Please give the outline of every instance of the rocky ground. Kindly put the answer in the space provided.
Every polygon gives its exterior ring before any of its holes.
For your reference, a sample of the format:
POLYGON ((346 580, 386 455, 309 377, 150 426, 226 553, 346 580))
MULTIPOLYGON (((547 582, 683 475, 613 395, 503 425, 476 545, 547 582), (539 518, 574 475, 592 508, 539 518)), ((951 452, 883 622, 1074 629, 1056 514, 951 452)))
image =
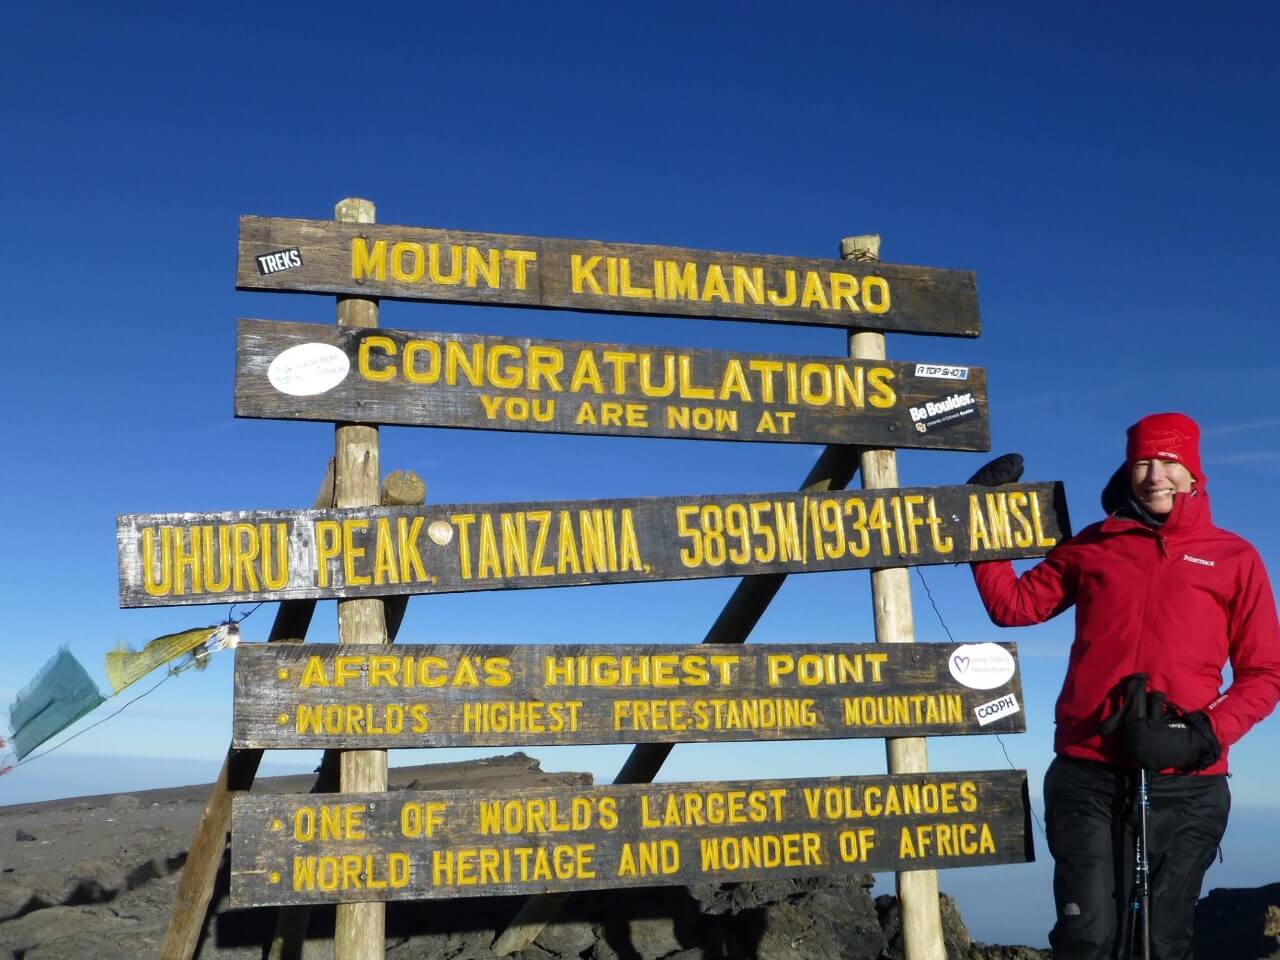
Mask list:
MULTIPOLYGON (((210 790, 201 786, 0 807, 0 960, 134 960, 157 957, 188 844, 210 790)), ((570 897, 561 916, 516 960, 885 960, 902 957, 899 916, 893 897, 870 897, 871 875, 821 880, 794 880, 582 894, 570 897)), ((490 898, 387 905, 388 960, 492 960, 491 943, 519 907, 519 899, 490 898)), ((1226 932, 1200 931, 1201 943, 1212 946, 1198 956, 1226 960, 1280 957, 1279 884, 1257 891, 1216 891, 1201 903, 1201 914, 1226 932)), ((392 770, 392 787, 431 788, 587 782, 584 775, 543 773, 530 758, 517 754, 486 761, 392 770)), ((276 910, 226 910, 226 863, 199 958, 259 960, 274 930, 276 910)), ((1050 954, 1029 948, 972 944, 952 901, 943 896, 948 960, 1037 960, 1050 954)), ((306 960, 332 958, 333 907, 312 910, 306 960)), ((301 793, 311 788, 310 776, 263 780, 254 790, 301 793)))

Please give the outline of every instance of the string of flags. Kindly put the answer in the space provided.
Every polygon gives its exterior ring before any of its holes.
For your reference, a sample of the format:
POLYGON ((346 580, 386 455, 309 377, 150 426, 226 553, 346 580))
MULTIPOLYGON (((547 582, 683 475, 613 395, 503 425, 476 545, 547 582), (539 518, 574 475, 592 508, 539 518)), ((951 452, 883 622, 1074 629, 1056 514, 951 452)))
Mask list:
POLYGON ((239 627, 234 621, 164 635, 151 640, 139 651, 123 645, 109 652, 105 659, 105 669, 112 693, 104 695, 82 665, 64 645, 19 692, 9 708, 9 735, 0 739, 0 775, 7 773, 40 746, 152 671, 170 664, 169 675, 175 675, 189 669, 203 669, 214 652, 235 647, 239 640, 239 627))

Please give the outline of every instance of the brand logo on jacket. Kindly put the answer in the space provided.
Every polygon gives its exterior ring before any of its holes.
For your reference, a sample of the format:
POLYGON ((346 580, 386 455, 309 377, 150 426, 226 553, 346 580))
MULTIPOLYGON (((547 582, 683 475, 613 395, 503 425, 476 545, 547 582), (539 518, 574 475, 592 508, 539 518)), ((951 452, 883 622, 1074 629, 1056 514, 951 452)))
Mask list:
POLYGON ((1214 567, 1216 565, 1214 561, 1192 556, 1188 554, 1184 554, 1183 559, 1184 561, 1199 565, 1210 567, 1214 567))

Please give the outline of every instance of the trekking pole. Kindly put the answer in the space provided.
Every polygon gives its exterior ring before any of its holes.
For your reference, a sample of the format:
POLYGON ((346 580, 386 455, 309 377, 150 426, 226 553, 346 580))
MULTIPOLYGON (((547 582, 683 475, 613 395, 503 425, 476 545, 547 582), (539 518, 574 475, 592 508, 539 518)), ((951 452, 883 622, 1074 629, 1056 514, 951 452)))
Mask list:
POLYGON ((1151 955, 1150 920, 1150 868, 1148 844, 1148 816, 1150 809, 1150 799, 1148 774, 1145 768, 1139 768, 1137 786, 1137 792, 1139 819, 1138 831, 1135 840, 1136 853, 1135 874, 1135 893, 1142 921, 1142 960, 1150 960, 1151 955))
POLYGON ((1137 815, 1137 822, 1132 824, 1134 831, 1134 848, 1133 877, 1130 887, 1125 923, 1123 957, 1127 960, 1133 960, 1138 936, 1142 938, 1142 960, 1150 960, 1149 883, 1149 858, 1147 848, 1147 815, 1149 808, 1149 792, 1146 769, 1139 768, 1135 783, 1134 810, 1137 815))
MULTIPOLYGON (((1137 768, 1134 803, 1130 816, 1136 811, 1138 823, 1134 824, 1134 867, 1125 922, 1123 957, 1133 960, 1137 936, 1142 934, 1142 960, 1150 960, 1150 864, 1148 846, 1148 817, 1150 809, 1150 783, 1147 769, 1140 764, 1137 768), (1141 917, 1141 929, 1137 922, 1141 917)), ((1102 732, 1107 735, 1116 729, 1122 715, 1127 715, 1128 723, 1145 721, 1147 710, 1146 675, 1135 675, 1128 680, 1124 714, 1118 713, 1102 726, 1102 732)))

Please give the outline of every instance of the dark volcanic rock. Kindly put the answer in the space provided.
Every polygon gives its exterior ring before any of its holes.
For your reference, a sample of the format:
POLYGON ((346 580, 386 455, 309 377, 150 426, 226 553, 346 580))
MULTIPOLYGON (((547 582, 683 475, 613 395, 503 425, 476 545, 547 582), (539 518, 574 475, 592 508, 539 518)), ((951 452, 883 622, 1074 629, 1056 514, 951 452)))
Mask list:
MULTIPOLYGON (((993 946, 973 943, 953 898, 941 893, 940 898, 944 943, 948 960, 1051 960, 1051 953, 1023 946, 993 946)), ((886 960, 903 960, 904 954, 901 916, 896 896, 883 895, 875 899, 875 907, 887 941, 886 960)))
MULTIPOLYGON (((121 797, 100 797, 0 808, 0 960, 135 960, 158 956, 189 843, 210 788, 192 787, 121 797)), ((895 960, 902 957, 900 917, 894 897, 870 898, 870 875, 584 893, 566 899, 562 913, 516 960, 895 960)), ((523 905, 520 897, 390 903, 387 908, 387 960, 494 960, 491 944, 523 905)), ((1201 903, 1197 915, 1198 956, 1215 960, 1280 960, 1280 884, 1254 891, 1215 891, 1201 903)), ((546 774, 529 757, 518 754, 479 762, 391 770, 393 787, 518 787, 531 784, 585 784, 584 774, 546 774)), ((206 934, 197 957, 203 960, 261 960, 279 914, 273 909, 227 910, 227 865, 224 861, 206 934)), ((947 960, 1048 960, 1047 951, 973 944, 951 898, 942 896, 947 960)), ((331 905, 309 911, 307 960, 331 958, 335 911, 331 905)), ((313 777, 259 781, 255 791, 305 793, 313 777)))
POLYGON ((1280 882, 1254 889, 1215 889, 1199 902, 1196 908, 1194 950, 1197 957, 1228 957, 1234 960, 1280 960, 1280 882))
POLYGON ((544 930, 523 958, 545 957, 620 960, 805 960, 822 957, 831 960, 879 960, 886 944, 868 891, 874 879, 869 875, 826 879, 802 879, 661 888, 583 894, 570 898, 560 921, 544 930))
POLYGON ((967 960, 1052 960, 1052 952, 1045 950, 1040 950, 1023 946, 1003 946, 975 945, 970 948, 967 960))

